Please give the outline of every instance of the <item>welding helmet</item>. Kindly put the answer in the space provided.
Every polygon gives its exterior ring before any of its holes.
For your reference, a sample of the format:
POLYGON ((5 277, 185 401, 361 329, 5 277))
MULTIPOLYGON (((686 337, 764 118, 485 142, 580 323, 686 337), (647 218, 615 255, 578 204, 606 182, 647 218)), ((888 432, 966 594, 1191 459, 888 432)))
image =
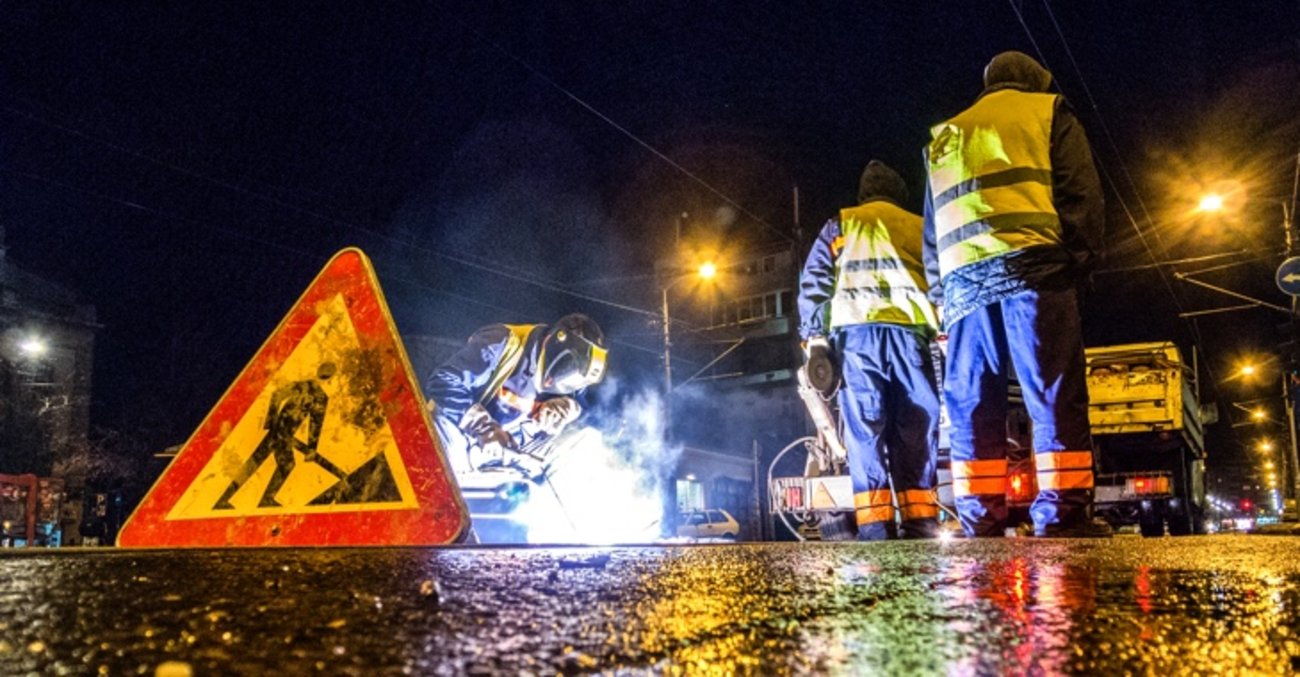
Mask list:
POLYGON ((571 314, 562 318, 549 328, 543 341, 539 363, 539 391, 550 394, 567 395, 597 383, 603 378, 606 358, 603 333, 597 324, 587 316, 580 314, 571 314))

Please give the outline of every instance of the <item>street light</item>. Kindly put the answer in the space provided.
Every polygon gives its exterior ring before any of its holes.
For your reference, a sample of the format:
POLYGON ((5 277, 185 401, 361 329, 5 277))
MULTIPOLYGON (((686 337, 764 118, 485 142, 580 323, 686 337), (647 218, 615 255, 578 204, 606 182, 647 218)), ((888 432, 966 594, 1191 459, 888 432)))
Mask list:
POLYGON ((1224 200, 1222 196, 1216 193, 1211 193, 1202 197, 1198 205, 1198 211, 1209 212, 1222 211, 1224 204, 1224 200))
POLYGON ((661 287, 661 315, 665 388, 665 393, 671 393, 673 389, 673 383, 671 357, 672 338, 671 333, 671 316, 669 310, 669 290, 685 280, 693 279, 706 280, 712 280, 718 273, 717 266, 712 261, 707 261, 699 266, 695 271, 678 274, 661 287))
POLYGON ((32 359, 37 359, 42 357, 47 353, 49 348, 48 344, 42 337, 36 336, 30 336, 20 342, 18 347, 21 354, 26 357, 32 359))
POLYGON ((1273 445, 1271 441, 1267 440, 1261 440, 1259 443, 1257 448, 1261 451, 1267 453, 1273 451, 1273 445))

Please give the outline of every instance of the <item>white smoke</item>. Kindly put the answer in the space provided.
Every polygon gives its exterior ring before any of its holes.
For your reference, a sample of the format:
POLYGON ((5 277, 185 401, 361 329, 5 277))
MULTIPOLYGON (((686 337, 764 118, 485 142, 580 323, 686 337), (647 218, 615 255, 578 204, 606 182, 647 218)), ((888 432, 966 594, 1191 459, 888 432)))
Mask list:
POLYGON ((671 480, 681 449, 667 442, 664 403, 657 391, 643 390, 619 397, 617 381, 601 385, 613 403, 592 410, 559 439, 557 455, 545 482, 534 489, 529 503, 520 510, 528 528, 530 543, 579 543, 588 544, 647 543, 660 538, 665 483, 671 480))

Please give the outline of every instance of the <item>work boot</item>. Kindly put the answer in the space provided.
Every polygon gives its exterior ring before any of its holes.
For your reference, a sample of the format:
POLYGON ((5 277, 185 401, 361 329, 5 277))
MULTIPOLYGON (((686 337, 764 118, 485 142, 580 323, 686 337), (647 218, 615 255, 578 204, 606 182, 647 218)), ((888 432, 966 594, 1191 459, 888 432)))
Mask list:
POLYGON ((1091 518, 1079 523, 1073 524, 1050 524, 1043 527, 1035 527, 1034 536, 1038 538, 1111 538, 1114 534, 1114 530, 1108 523, 1099 518, 1091 518))
POLYGON ((904 520, 898 533, 902 539, 931 539, 936 538, 939 527, 936 519, 916 519, 912 520, 904 520))

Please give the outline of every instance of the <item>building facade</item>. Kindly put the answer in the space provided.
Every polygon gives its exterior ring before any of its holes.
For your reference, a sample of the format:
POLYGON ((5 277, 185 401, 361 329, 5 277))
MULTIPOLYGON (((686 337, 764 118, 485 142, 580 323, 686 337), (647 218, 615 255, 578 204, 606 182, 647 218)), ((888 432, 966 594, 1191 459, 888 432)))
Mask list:
POLYGON ((87 444, 96 320, 94 307, 81 303, 75 294, 50 281, 18 268, 8 257, 0 227, 0 475, 35 475, 49 480, 42 482, 42 521, 59 532, 58 540, 65 544, 78 543, 83 492, 90 451, 87 444))
POLYGON ((774 455, 789 442, 806 434, 807 422, 796 388, 795 373, 801 362, 795 301, 800 262, 791 244, 755 248, 726 262, 718 270, 716 288, 707 299, 680 303, 674 319, 673 358, 676 363, 672 401, 674 430, 683 449, 675 474, 676 507, 680 511, 719 508, 731 512, 741 525, 741 538, 760 540, 772 538, 766 487, 767 468, 774 455))

